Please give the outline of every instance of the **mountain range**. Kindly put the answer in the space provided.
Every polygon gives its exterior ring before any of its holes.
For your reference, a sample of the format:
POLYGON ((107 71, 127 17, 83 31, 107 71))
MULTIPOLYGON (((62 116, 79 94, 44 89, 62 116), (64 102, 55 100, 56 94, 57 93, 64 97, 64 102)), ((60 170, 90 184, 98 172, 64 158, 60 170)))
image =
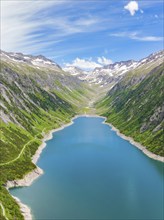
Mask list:
POLYGON ((125 61, 116 62, 112 64, 106 65, 102 67, 98 67, 96 68, 92 71, 84 71, 78 68, 73 66, 69 66, 63 69, 64 70, 74 76, 76 76, 80 79, 92 84, 97 84, 103 87, 107 85, 108 86, 116 83, 125 76, 127 72, 138 69, 139 70, 143 68, 144 69, 151 69, 152 67, 157 65, 163 62, 164 51, 159 51, 159 52, 149 55, 149 56, 138 61, 131 60, 125 61))
MULTIPOLYGON (((63 68, 53 61, 41 55, 37 56, 27 55, 20 53, 12 53, 0 51, 1 57, 1 69, 0 73, 1 79, 1 100, 0 104, 1 112, 1 141, 0 148, 1 152, 0 157, 0 185, 1 191, 0 198, 5 207, 6 214, 9 220, 14 219, 13 216, 20 220, 23 218, 18 205, 9 193, 5 187, 8 180, 21 179, 26 174, 37 167, 31 160, 46 133, 51 130, 69 122, 74 115, 81 114, 96 114, 106 116, 107 122, 111 123, 124 134, 131 137, 136 141, 145 146, 148 150, 157 155, 164 156, 163 141, 164 115, 164 92, 163 88, 164 82, 164 68, 163 64, 164 58, 164 51, 160 51, 149 56, 139 61, 133 61, 133 60, 117 62, 100 68, 96 68, 90 72, 85 71, 73 66, 63 68)), ((0 218, 4 219, 2 211, 0 208, 0 218)))

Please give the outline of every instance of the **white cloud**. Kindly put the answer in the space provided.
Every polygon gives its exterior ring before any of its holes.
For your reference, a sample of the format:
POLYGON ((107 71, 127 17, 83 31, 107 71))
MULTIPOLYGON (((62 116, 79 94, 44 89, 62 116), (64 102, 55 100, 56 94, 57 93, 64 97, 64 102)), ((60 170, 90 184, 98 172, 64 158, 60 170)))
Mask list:
POLYGON ((97 61, 93 61, 92 58, 87 59, 83 59, 77 58, 72 61, 72 63, 65 63, 65 65, 66 67, 73 66, 77 67, 81 69, 88 70, 92 70, 97 67, 101 67, 105 65, 113 63, 111 62, 113 61, 104 57, 99 57, 98 56, 97 61))
MULTIPOLYGON (((41 11, 53 6, 55 7, 63 3, 63 1, 39 1, 41 2, 35 1, 31 2, 24 0, 26 1, 2 1, 1 4, 1 45, 3 50, 12 51, 16 51, 27 52, 30 48, 32 53, 35 49, 31 47, 35 46, 34 48, 41 39, 41 36, 39 39, 39 35, 35 33, 41 29, 42 25, 44 25, 44 16, 42 21, 42 19, 35 19, 34 21, 33 16, 34 16, 41 11)), ((43 47, 47 46, 48 42, 46 41, 44 42, 42 38, 42 41, 43 47)))
POLYGON ((90 59, 87 60, 85 59, 76 58, 71 64, 69 63, 66 64, 67 68, 69 66, 73 66, 83 69, 87 70, 91 70, 97 67, 99 67, 103 66, 95 62, 90 59))
POLYGON ((124 5, 124 9, 128 10, 132 16, 136 13, 135 12, 139 10, 139 7, 137 2, 135 1, 130 1, 125 7, 124 5))
POLYGON ((135 32, 129 32, 131 33, 125 32, 121 32, 119 33, 115 33, 110 35, 110 36, 121 37, 126 37, 134 40, 143 41, 163 41, 163 37, 155 36, 143 36, 139 34, 141 33, 135 32))
POLYGON ((71 0, 49 1, 30 1, 26 0, 20 1, 18 0, 14 1, 11 0, 7 1, 1 1, 1 31, 0 35, 1 39, 1 49, 8 51, 28 53, 39 53, 47 50, 47 48, 64 40, 66 36, 78 33, 82 33, 93 32, 107 27, 99 24, 104 22, 104 18, 99 17, 96 15, 91 16, 86 14, 85 18, 75 17, 75 14, 70 11, 69 7, 71 0), (64 7, 68 7, 68 10, 63 10, 64 7), (51 15, 53 10, 53 16, 51 15))
POLYGON ((163 37, 149 36, 134 36, 130 38, 132 39, 142 41, 163 41, 163 37))
POLYGON ((108 59, 104 57, 98 57, 97 61, 99 61, 97 62, 103 65, 105 65, 112 64, 112 60, 108 59))

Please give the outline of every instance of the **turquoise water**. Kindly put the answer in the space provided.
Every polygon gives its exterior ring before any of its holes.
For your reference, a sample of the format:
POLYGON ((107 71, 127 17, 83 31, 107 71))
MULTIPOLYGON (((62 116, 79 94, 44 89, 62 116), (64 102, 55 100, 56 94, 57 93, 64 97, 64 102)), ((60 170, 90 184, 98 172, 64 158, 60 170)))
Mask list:
POLYGON ((18 188, 10 190, 11 193, 21 199, 21 201, 31 207, 32 212, 35 220, 62 219, 109 219, 113 220, 118 219, 131 220, 156 220, 163 219, 163 207, 164 203, 163 198, 164 194, 163 181, 163 164, 149 158, 128 142, 119 137, 108 125, 102 123, 105 119, 93 117, 80 117, 74 120, 74 124, 53 134, 53 139, 47 142, 47 146, 44 150, 37 164, 46 172, 40 177, 29 187, 18 188))

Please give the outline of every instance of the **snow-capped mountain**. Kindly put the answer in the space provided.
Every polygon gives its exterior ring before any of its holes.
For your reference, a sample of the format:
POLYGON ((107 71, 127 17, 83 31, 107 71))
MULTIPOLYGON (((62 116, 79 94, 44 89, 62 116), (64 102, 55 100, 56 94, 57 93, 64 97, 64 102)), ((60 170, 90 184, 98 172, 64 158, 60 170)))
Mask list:
POLYGON ((116 63, 104 66, 105 67, 99 67, 95 68, 93 72, 91 73, 95 75, 98 73, 99 74, 112 76, 117 76, 122 75, 126 72, 132 69, 137 66, 137 62, 132 60, 130 60, 128 61, 116 62, 116 63))
POLYGON ((63 68, 64 71, 69 73, 73 76, 75 76, 79 78, 80 80, 84 81, 88 81, 89 75, 90 77, 91 72, 87 71, 83 71, 83 70, 77 67, 73 66, 70 66, 63 68))
POLYGON ((164 51, 160 51, 156 53, 154 53, 145 58, 138 61, 131 60, 118 62, 101 67, 98 67, 94 69, 94 70, 90 72, 86 72, 78 68, 73 66, 65 68, 64 67, 64 71, 66 71, 82 80, 86 81, 92 84, 98 84, 102 86, 110 84, 114 84, 124 77, 124 75, 130 71, 143 68, 143 70, 151 68, 156 65, 162 63, 164 59, 164 51))
POLYGON ((29 55, 25 55, 21 53, 16 53, 0 51, 1 59, 4 60, 11 60, 9 61, 16 63, 14 62, 23 63, 21 64, 25 63, 40 67, 48 67, 46 66, 54 68, 61 69, 61 67, 53 61, 41 55, 35 56, 29 55))
POLYGON ((84 71, 79 68, 78 68, 74 66, 69 66, 62 69, 66 72, 72 73, 70 74, 75 76, 76 75, 84 74, 84 71))
MULTIPOLYGON (((140 72, 144 72, 149 70, 155 66, 158 65, 162 63, 164 59, 164 51, 158 51, 160 52, 154 53, 145 58, 138 61, 131 60, 118 62, 100 67, 95 68, 93 71, 85 71, 79 68, 74 66, 70 66, 63 68, 63 71, 69 73, 76 78, 91 84, 97 84, 101 86, 109 85, 112 86, 125 76, 129 71, 135 71, 140 70, 140 72)), ((58 64, 51 60, 41 55, 35 56, 29 55, 25 55, 21 53, 7 53, 9 52, 0 51, 1 59, 1 60, 5 61, 9 61, 14 64, 13 65, 17 64, 18 65, 22 65, 26 64, 34 66, 39 69, 42 68, 47 68, 55 70, 58 72, 62 71, 61 67, 58 64)))
POLYGON ((117 62, 113 64, 107 65, 103 67, 99 67, 94 69, 90 75, 90 82, 93 83, 100 84, 102 85, 117 81, 127 72, 133 69, 137 66, 137 62, 132 60, 128 60, 130 61, 125 61, 117 62))

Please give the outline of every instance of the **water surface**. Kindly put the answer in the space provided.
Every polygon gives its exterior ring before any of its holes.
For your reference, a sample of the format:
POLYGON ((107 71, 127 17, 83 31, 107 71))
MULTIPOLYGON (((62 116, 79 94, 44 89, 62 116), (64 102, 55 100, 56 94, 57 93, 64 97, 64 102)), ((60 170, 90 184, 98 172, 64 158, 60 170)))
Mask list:
POLYGON ((47 142, 47 146, 44 150, 39 160, 37 165, 43 169, 45 173, 39 178, 29 187, 12 189, 11 193, 21 199, 21 201, 31 207, 32 212, 35 220, 62 219, 109 219, 114 220, 118 219, 133 220, 163 220, 163 207, 164 203, 163 198, 163 163, 150 159, 139 150, 127 141, 118 136, 108 125, 102 123, 105 119, 93 117, 80 117, 74 120, 74 124, 53 134, 53 139, 47 142))

